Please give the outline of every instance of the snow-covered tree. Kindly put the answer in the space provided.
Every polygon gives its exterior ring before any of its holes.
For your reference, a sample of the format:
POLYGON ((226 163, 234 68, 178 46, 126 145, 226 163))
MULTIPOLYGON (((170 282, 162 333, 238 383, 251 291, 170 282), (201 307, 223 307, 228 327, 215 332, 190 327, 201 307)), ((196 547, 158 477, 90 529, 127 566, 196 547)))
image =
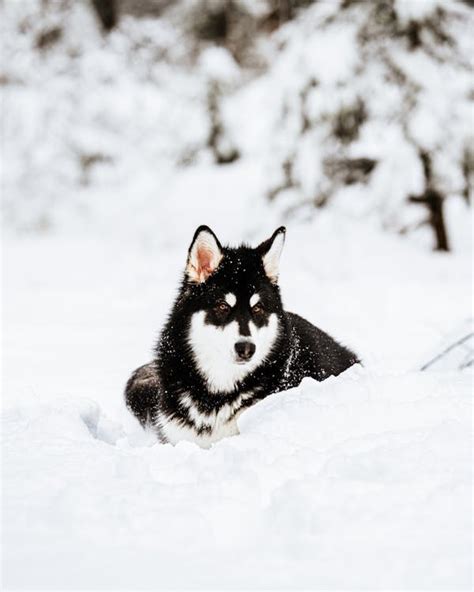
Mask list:
POLYGON ((237 86, 241 70, 224 44, 217 48, 215 43, 197 40, 187 29, 186 16, 191 8, 191 3, 140 2, 141 10, 169 11, 164 17, 142 13, 136 16, 128 14, 140 6, 117 1, 117 21, 113 27, 106 26, 96 17, 99 4, 103 14, 108 4, 60 0, 54 2, 6 0, 2 6, 3 59, 0 68, 2 87, 2 133, 6 148, 2 174, 4 220, 7 227, 25 231, 44 230, 62 225, 67 217, 71 221, 106 211, 112 205, 137 200, 137 216, 145 215, 150 203, 157 199, 157 187, 177 169, 195 164, 201 160, 217 163, 232 162, 239 155, 228 136, 220 114, 220 100, 237 86))
POLYGON ((471 34, 474 29, 473 10, 464 3, 448 0, 386 0, 374 2, 345 0, 338 2, 316 2, 275 34, 281 48, 268 73, 256 82, 251 94, 265 105, 254 103, 254 110, 267 118, 257 150, 265 153, 269 174, 268 197, 284 204, 287 212, 303 208, 335 207, 344 212, 363 217, 373 216, 389 229, 404 233, 425 226, 431 227, 435 235, 434 248, 449 250, 449 238, 443 213, 444 202, 454 196, 469 200, 472 189, 473 159, 473 115, 472 110, 473 82, 471 66, 473 47, 471 34))
MULTIPOLYGON (((5 220, 15 228, 48 228, 59 211, 73 202, 82 213, 138 178, 164 177, 183 166, 232 163, 240 156, 262 163, 266 170, 267 195, 284 218, 295 212, 313 214, 321 207, 337 208, 342 214, 369 218, 395 232, 406 233, 420 229, 438 249, 448 250, 457 229, 444 216, 451 202, 469 203, 474 167, 472 140, 472 33, 474 18, 469 3, 458 0, 323 0, 90 0, 81 3, 70 0, 4 0, 1 4, 3 53, 0 75, 3 97, 2 132, 7 149, 3 175, 5 220)), ((148 193, 153 183, 142 183, 148 193)))

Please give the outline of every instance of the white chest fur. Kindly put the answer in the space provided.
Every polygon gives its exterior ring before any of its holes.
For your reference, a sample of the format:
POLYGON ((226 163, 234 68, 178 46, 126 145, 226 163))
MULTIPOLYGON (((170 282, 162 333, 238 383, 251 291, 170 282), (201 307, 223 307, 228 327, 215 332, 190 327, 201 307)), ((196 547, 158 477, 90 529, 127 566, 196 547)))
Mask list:
POLYGON ((237 435, 239 432, 237 424, 237 419, 243 410, 241 407, 243 401, 251 396, 251 393, 244 393, 231 403, 224 405, 217 411, 209 413, 202 413, 198 411, 190 396, 186 394, 181 396, 181 403, 186 407, 189 418, 194 426, 185 424, 178 418, 167 418, 159 419, 160 431, 163 437, 168 443, 175 444, 181 441, 188 441, 193 442, 204 448, 208 448, 214 443, 226 437, 237 435))
POLYGON ((188 441, 196 444, 203 448, 208 448, 214 443, 226 437, 236 435, 239 433, 236 420, 234 419, 222 425, 217 426, 210 432, 205 432, 200 434, 193 428, 181 424, 175 420, 168 420, 165 424, 161 426, 161 431, 167 443, 176 444, 180 441, 188 441))

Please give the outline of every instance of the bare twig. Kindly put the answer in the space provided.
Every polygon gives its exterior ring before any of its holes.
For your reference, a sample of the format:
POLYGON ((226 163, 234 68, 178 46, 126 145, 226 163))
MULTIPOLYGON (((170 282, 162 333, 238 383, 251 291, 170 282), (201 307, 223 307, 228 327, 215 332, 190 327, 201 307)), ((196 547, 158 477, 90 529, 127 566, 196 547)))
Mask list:
MULTIPOLYGON (((463 344, 474 336, 474 332, 470 332, 470 333, 466 335, 451 345, 436 356, 431 360, 422 366, 420 369, 422 371, 426 370, 427 368, 458 346, 463 344)), ((470 364, 465 365, 469 366, 470 364)))

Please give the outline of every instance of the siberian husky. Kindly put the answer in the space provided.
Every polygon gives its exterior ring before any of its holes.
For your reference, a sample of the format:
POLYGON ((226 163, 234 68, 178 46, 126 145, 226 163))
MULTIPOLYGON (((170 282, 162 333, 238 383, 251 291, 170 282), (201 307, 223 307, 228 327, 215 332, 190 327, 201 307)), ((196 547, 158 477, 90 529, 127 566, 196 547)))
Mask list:
POLYGON ((209 226, 201 226, 197 230, 190 246, 183 280, 171 313, 159 339, 154 360, 136 370, 127 383, 125 395, 127 405, 143 425, 153 428, 162 442, 174 444, 183 440, 192 441, 205 448, 226 436, 238 434, 237 417, 249 406, 273 393, 297 386, 305 376, 320 381, 339 374, 359 361, 355 354, 306 320, 283 309, 278 283, 279 261, 285 239, 285 227, 278 228, 271 237, 256 248, 243 245, 237 248, 223 247, 209 226))

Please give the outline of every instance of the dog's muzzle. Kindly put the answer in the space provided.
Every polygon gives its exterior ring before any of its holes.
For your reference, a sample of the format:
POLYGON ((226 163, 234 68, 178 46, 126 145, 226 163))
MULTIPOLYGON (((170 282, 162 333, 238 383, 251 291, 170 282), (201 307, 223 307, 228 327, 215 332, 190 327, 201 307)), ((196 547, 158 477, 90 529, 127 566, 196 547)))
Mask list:
POLYGON ((239 362, 246 362, 250 360, 255 353, 256 347, 254 343, 250 341, 237 341, 234 346, 238 363, 239 362))

